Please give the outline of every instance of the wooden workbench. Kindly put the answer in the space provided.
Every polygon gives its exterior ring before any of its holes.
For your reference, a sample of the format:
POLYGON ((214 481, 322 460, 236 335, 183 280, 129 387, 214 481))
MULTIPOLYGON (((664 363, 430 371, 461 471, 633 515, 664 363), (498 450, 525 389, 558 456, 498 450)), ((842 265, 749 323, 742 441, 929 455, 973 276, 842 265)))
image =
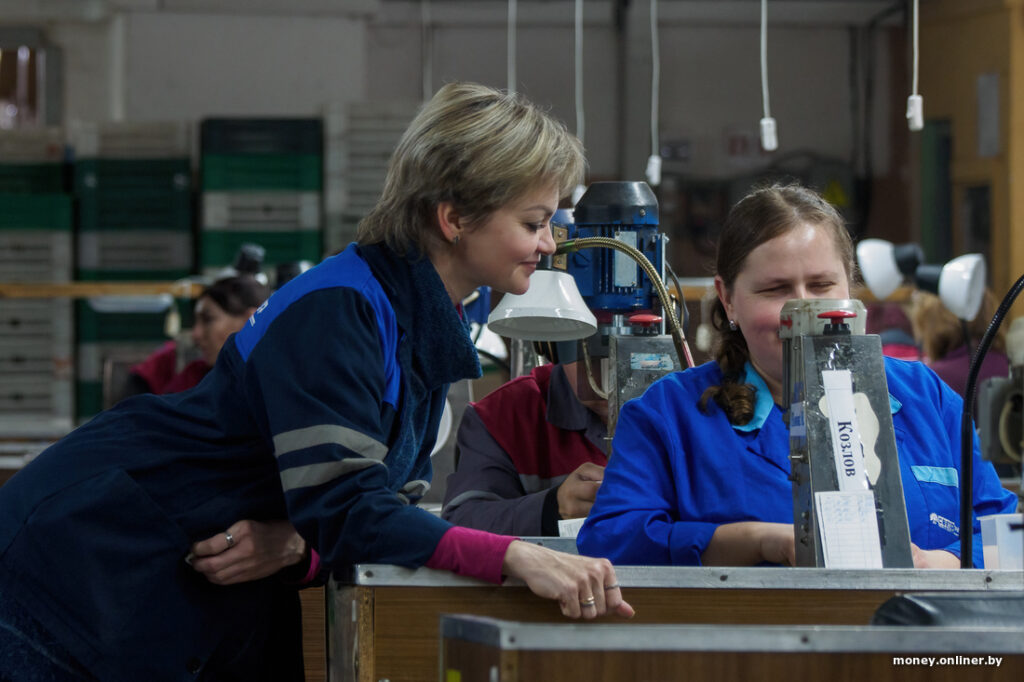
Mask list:
POLYGON ((643 680, 685 680, 689 682, 791 682, 795 680, 866 680, 888 682, 983 680, 1017 681, 1024 678, 1024 629, 1009 627, 973 628, 872 626, 629 625, 603 624, 586 627, 565 623, 553 624, 519 623, 464 615, 442 617, 441 677, 422 677, 426 679, 508 682, 553 682, 643 680))
MULTIPOLYGON (((625 597, 638 612, 625 626, 661 624, 780 625, 867 625, 878 606, 898 593, 930 591, 1018 591, 1024 588, 1024 573, 1011 571, 890 569, 878 570, 838 570, 807 568, 619 567, 615 569, 625 597)), ((418 682, 435 677, 439 664, 440 614, 471 614, 527 623, 566 623, 555 602, 535 597, 523 584, 513 581, 497 586, 429 569, 410 570, 386 565, 360 565, 327 587, 328 648, 328 679, 334 682, 361 681, 418 682)), ((582 625, 621 622, 607 617, 582 625)))

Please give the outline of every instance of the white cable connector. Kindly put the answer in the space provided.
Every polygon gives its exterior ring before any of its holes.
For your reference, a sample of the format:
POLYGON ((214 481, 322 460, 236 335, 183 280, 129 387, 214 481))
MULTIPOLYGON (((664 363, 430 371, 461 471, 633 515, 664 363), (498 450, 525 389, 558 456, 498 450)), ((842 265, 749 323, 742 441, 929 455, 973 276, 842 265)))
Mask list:
POLYGON ((652 154, 648 159, 646 170, 646 177, 649 185, 653 187, 660 185, 661 177, 662 160, 660 155, 652 154))
POLYGON ((766 151, 776 151, 778 144, 776 122, 773 117, 765 117, 760 120, 761 138, 762 148, 766 151))
POLYGON ((914 131, 919 131, 923 129, 924 122, 923 117, 923 100, 921 95, 909 95, 907 103, 906 117, 908 121, 909 130, 914 131))

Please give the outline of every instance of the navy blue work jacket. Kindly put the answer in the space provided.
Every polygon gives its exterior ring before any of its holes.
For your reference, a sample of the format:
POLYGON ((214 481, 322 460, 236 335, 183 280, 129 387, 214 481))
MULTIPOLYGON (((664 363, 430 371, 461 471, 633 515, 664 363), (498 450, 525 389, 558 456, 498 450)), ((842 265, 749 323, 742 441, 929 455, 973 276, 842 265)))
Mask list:
POLYGON ((280 288, 224 347, 212 372, 196 387, 180 394, 134 397, 101 414, 41 454, 0 489, 0 588, 11 592, 84 665, 101 680, 267 680, 266 653, 274 648, 267 606, 276 578, 225 587, 211 584, 183 562, 192 542, 214 535, 241 519, 289 519, 330 568, 367 561, 418 567, 428 560, 449 524, 413 506, 430 479, 429 459, 449 382, 480 375, 477 356, 465 326, 429 259, 401 259, 382 246, 350 247, 280 288))

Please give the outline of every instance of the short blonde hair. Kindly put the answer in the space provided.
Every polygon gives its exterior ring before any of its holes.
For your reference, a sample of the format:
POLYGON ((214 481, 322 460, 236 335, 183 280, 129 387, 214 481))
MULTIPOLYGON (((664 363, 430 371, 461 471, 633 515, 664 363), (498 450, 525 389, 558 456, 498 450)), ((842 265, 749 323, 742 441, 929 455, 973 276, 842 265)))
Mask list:
POLYGON ((413 250, 426 255, 429 246, 441 237, 434 228, 436 207, 442 202, 450 201, 470 225, 478 224, 494 211, 537 188, 556 186, 560 197, 567 196, 573 187, 582 182, 585 166, 582 144, 564 125, 517 94, 509 94, 473 83, 450 83, 441 88, 421 110, 402 137, 390 161, 382 196, 373 210, 360 223, 356 240, 362 244, 384 242, 401 255, 413 250))

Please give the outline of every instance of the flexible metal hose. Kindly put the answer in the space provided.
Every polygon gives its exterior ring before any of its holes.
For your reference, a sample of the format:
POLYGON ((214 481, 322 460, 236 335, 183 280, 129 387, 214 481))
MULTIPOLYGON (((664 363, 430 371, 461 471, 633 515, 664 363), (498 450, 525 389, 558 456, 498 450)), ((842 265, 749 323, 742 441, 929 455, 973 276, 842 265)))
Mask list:
POLYGON ((681 366, 685 363, 685 367, 694 367, 694 362, 682 329, 676 316, 666 288, 659 274, 647 257, 639 250, 629 245, 614 239, 605 237, 584 237, 565 241, 558 244, 556 253, 572 253, 584 248, 594 248, 601 247, 610 248, 627 254, 640 266, 651 281, 663 309, 681 366))

